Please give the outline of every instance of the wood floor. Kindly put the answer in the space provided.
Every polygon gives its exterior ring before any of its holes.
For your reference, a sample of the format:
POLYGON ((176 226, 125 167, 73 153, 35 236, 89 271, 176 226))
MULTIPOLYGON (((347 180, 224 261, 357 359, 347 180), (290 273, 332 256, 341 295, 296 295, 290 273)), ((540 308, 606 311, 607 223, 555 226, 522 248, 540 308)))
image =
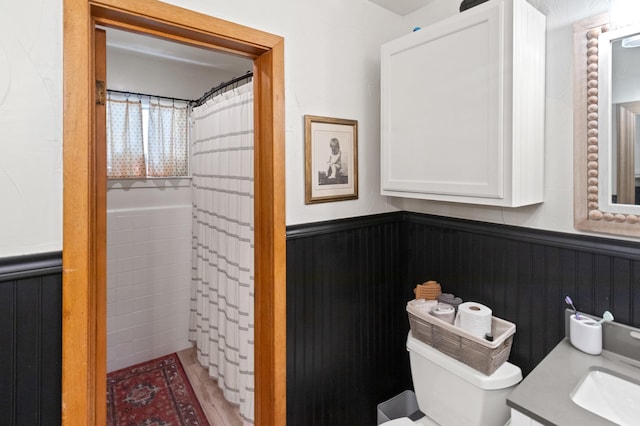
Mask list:
POLYGON ((222 392, 218 386, 216 381, 209 377, 208 373, 198 362, 196 358, 195 348, 189 348, 177 353, 196 395, 207 417, 211 426, 242 426, 242 420, 237 406, 230 403, 225 399, 222 392))

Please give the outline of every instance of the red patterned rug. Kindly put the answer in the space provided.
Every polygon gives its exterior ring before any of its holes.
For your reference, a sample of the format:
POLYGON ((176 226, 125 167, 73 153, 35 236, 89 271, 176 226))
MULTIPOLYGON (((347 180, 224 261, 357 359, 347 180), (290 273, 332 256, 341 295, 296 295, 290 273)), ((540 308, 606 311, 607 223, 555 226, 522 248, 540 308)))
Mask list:
POLYGON ((176 353, 107 374, 107 426, 154 426, 209 425, 205 415, 195 395, 176 353))

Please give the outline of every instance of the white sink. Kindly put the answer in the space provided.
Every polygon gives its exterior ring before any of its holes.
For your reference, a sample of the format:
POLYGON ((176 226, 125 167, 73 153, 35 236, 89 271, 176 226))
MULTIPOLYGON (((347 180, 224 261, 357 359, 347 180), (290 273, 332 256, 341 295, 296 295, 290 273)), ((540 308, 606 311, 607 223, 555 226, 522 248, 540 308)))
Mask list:
POLYGON ((640 418, 640 384, 630 380, 600 369, 593 369, 583 377, 571 394, 571 399, 579 406, 621 426, 637 426, 640 418))

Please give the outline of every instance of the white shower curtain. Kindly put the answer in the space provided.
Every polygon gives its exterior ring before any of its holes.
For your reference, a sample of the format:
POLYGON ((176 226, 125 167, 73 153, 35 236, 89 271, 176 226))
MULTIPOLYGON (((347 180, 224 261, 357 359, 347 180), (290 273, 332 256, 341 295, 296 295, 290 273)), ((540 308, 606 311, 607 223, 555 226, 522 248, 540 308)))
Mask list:
POLYGON ((253 99, 252 82, 213 98, 193 111, 192 176, 193 223, 192 266, 192 285, 190 339, 196 343, 198 360, 218 382, 227 400, 238 405, 246 423, 254 423, 254 250, 253 99))

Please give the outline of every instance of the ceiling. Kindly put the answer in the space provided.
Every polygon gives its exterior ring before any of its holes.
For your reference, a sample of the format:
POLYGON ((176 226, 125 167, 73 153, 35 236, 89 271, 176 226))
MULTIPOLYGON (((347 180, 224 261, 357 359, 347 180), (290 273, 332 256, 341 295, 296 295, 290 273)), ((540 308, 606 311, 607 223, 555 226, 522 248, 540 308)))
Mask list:
POLYGON ((158 38, 110 28, 104 28, 107 33, 107 49, 120 49, 139 54, 147 55, 216 69, 238 74, 243 74, 248 70, 252 69, 252 60, 226 53, 222 53, 165 40, 158 38))
POLYGON ((371 2, 377 4, 382 7, 393 12, 403 16, 413 12, 431 3, 436 0, 368 0, 371 2))

